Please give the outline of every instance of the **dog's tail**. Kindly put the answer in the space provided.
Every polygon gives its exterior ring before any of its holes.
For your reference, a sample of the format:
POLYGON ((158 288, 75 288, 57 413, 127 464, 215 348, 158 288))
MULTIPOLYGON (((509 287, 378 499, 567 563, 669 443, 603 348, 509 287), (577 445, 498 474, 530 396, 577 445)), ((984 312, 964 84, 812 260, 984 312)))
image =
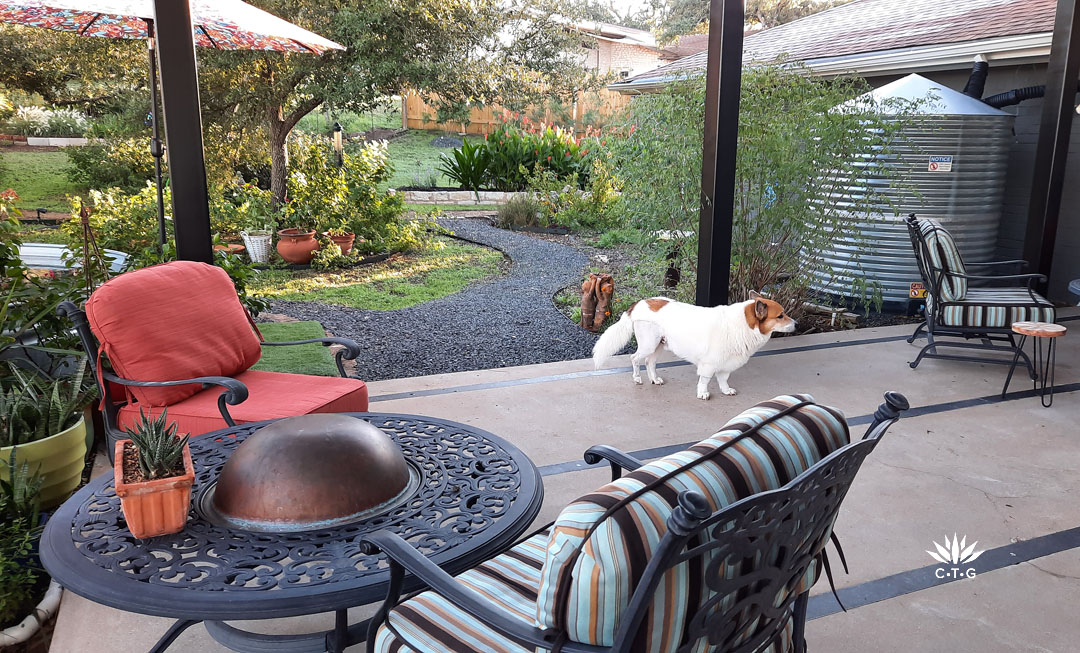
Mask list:
POLYGON ((633 322, 630 316, 631 309, 624 312, 618 322, 607 329, 596 342, 593 349, 593 359, 595 369, 600 369, 606 362, 629 342, 634 333, 633 322))

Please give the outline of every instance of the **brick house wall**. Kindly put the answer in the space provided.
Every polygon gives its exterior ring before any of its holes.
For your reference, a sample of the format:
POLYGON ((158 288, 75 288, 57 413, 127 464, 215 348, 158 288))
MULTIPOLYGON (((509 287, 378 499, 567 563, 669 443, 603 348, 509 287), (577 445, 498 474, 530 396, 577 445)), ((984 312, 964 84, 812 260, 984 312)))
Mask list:
POLYGON ((638 45, 620 43, 602 39, 597 39, 597 47, 586 51, 585 65, 601 74, 616 73, 626 77, 650 70, 664 64, 658 52, 652 49, 638 45))

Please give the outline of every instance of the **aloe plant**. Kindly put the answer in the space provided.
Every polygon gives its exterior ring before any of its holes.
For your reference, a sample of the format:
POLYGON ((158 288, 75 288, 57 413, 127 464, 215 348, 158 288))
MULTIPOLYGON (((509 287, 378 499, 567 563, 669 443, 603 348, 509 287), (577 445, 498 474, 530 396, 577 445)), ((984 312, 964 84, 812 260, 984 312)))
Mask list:
POLYGON ((183 449, 190 435, 177 436, 177 426, 176 422, 168 423, 167 410, 163 410, 157 418, 146 416, 140 407, 140 421, 134 428, 126 428, 127 434, 137 449, 139 466, 143 476, 147 480, 176 476, 182 473, 183 461, 183 449))

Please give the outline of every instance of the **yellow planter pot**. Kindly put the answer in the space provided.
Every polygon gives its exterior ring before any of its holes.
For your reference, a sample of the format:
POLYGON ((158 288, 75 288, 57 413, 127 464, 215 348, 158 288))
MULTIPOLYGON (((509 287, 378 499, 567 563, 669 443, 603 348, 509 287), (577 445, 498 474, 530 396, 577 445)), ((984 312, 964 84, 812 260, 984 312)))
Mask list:
MULTIPOLYGON (((42 509, 50 509, 59 505, 79 486, 87 452, 87 429, 85 419, 81 417, 78 422, 66 430, 39 441, 18 445, 16 456, 18 466, 28 461, 31 474, 38 469, 44 478, 40 496, 42 509)), ((8 480, 7 462, 10 457, 12 447, 0 448, 0 478, 8 480)))

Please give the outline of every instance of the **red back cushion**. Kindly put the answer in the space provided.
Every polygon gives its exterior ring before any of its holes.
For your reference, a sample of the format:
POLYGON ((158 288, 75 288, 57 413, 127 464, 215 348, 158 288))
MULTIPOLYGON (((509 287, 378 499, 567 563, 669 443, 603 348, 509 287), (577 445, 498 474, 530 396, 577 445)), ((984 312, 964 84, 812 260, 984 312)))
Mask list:
MULTIPOLYGON (((164 381, 206 376, 234 376, 255 364, 261 356, 260 340, 253 330, 228 275, 220 268, 200 262, 176 261, 125 273, 110 280, 94 291, 84 307, 91 327, 118 376, 139 381, 164 381)), ((128 387, 138 401, 149 406, 168 406, 201 391, 199 383, 186 385, 157 388, 128 387)))

